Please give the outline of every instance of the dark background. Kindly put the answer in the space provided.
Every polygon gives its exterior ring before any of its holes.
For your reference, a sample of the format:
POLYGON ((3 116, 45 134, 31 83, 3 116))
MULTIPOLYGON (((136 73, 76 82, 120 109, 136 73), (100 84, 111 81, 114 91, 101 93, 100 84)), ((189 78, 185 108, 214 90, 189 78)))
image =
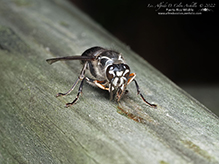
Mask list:
MULTIPOLYGON (((216 7, 208 7, 212 11, 201 11, 202 15, 158 15, 158 11, 165 11, 165 7, 157 11, 155 10, 157 9, 148 7, 149 4, 154 6, 160 3, 160 1, 114 0, 107 1, 99 0, 71 0, 73 4, 74 4, 107 30, 113 35, 126 44, 133 50, 144 58, 155 67, 174 82, 191 94, 212 110, 218 109, 219 91, 219 80, 218 57, 215 55, 218 54, 218 19, 216 16, 216 7)), ((163 1, 163 3, 179 4, 181 1, 163 1)), ((197 5, 202 4, 216 4, 206 0, 206 2, 197 2, 197 5)), ((183 1, 183 4, 192 4, 192 1, 189 2, 183 1)), ((202 9, 196 6, 195 11, 202 9)))

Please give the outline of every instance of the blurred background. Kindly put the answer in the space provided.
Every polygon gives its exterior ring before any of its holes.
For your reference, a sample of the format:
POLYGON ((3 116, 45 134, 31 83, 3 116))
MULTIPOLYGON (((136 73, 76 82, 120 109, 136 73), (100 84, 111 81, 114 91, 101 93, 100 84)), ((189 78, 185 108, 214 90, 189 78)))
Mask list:
POLYGON ((219 77, 218 60, 216 54, 218 54, 218 22, 216 16, 216 10, 215 3, 207 1, 203 2, 190 1, 183 1, 183 3, 179 1, 167 1, 127 0, 112 0, 108 1, 98 0, 68 0, 70 1, 113 35, 127 45, 134 51, 140 55, 152 65, 183 89, 198 100, 216 114, 219 115, 219 77), (159 12, 166 12, 167 9, 184 9, 179 7, 182 5, 191 5, 186 8, 202 14, 192 15, 159 15, 159 12), (176 4, 180 6, 170 8, 166 7, 169 4, 176 4), (159 9, 155 7, 162 3, 163 7, 159 9), (198 6, 201 4, 206 5, 202 7, 198 6))

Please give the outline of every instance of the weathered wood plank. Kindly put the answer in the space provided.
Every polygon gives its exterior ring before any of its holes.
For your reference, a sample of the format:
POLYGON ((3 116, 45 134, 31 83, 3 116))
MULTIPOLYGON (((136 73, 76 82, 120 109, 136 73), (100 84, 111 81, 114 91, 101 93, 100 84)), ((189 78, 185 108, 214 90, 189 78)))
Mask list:
POLYGON ((202 105, 174 84, 140 57, 113 37, 70 4, 63 0, 46 1, 42 0, 0 0, 0 88, 1 92, 0 105, 0 163, 133 163, 219 163, 219 123, 218 118, 202 105), (129 94, 124 97, 119 104, 108 100, 109 96, 107 92, 87 85, 84 86, 83 95, 77 104, 69 108, 64 108, 64 104, 70 101, 75 97, 77 89, 68 97, 55 98, 55 93, 67 91, 76 79, 81 68, 80 63, 76 61, 70 62, 61 62, 51 66, 46 63, 45 59, 57 56, 63 56, 76 54, 80 55, 85 49, 96 45, 115 48, 123 53, 132 70, 137 73, 137 80, 146 99, 157 104, 158 108, 154 109, 147 106, 136 93, 135 85, 130 83, 129 94))

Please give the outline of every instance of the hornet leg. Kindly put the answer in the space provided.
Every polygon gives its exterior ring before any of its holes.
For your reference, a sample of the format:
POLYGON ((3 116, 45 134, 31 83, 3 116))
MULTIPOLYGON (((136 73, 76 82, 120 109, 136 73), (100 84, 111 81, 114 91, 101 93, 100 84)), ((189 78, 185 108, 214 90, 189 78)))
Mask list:
POLYGON ((79 78, 78 78, 71 88, 70 90, 65 93, 59 93, 55 96, 57 97, 61 96, 65 96, 71 93, 74 89, 77 84, 80 80, 79 78))
POLYGON ((101 81, 95 80, 87 77, 85 78, 88 83, 92 85, 96 86, 104 90, 109 90, 109 88, 105 87, 104 83, 105 85, 106 81, 105 79, 105 81, 101 81))
POLYGON ((76 102, 79 98, 79 97, 82 92, 83 87, 83 83, 85 79, 85 77, 81 82, 81 84, 80 84, 78 92, 76 97, 71 103, 67 103, 65 107, 67 108, 68 107, 76 103, 76 102))
POLYGON ((68 91, 65 93, 59 93, 55 96, 57 97, 61 96, 65 96, 69 94, 73 91, 75 87, 78 83, 79 81, 84 79, 85 78, 84 73, 85 75, 85 70, 87 66, 87 62, 86 62, 83 67, 81 71, 80 75, 69 91, 68 91))
POLYGON ((140 92, 140 89, 138 84, 136 80, 134 78, 133 80, 135 83, 137 90, 137 94, 140 94, 141 97, 145 103, 152 107, 156 108, 157 106, 158 105, 152 104, 147 101, 146 100, 140 92))

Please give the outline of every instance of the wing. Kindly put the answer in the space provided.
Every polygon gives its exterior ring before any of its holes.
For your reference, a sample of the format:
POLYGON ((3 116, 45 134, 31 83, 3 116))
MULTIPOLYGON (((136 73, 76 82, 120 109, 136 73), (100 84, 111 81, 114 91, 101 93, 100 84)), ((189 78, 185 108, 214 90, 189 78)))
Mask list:
POLYGON ((80 60, 87 61, 91 61, 95 59, 95 57, 91 56, 68 56, 64 57, 60 57, 48 59, 45 60, 50 64, 52 64, 58 61, 73 60, 80 60))

